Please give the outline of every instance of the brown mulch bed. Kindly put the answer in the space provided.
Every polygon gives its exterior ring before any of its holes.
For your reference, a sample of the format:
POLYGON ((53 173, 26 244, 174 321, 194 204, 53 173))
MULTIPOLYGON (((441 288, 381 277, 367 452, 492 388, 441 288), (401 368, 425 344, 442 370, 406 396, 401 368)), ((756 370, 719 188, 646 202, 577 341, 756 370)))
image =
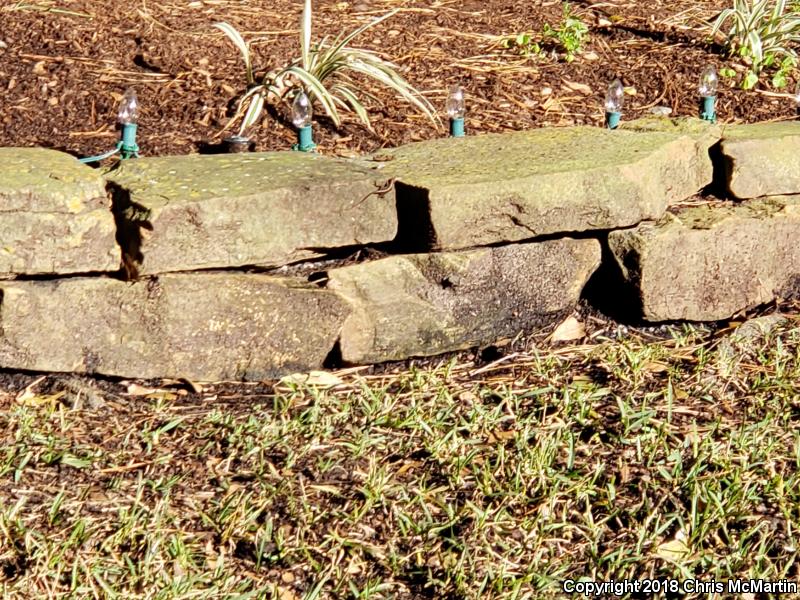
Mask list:
MULTIPOLYGON (((129 85, 137 87, 142 111, 139 141, 145 155, 182 154, 213 150, 245 87, 244 69, 237 49, 211 24, 227 20, 253 42, 256 69, 262 73, 298 55, 301 0, 226 0, 101 2, 97 0, 5 0, 0 13, 0 146, 45 146, 87 156, 110 148, 117 139, 114 122, 118 100, 129 85)), ((541 31, 544 23, 557 24, 561 18, 561 2, 364 0, 314 2, 314 39, 352 29, 395 8, 398 13, 354 42, 400 64, 404 76, 442 110, 448 88, 460 81, 468 94, 468 132, 478 133, 575 124, 602 125, 602 99, 609 81, 618 76, 636 93, 628 97, 625 118, 638 117, 657 105, 670 106, 676 115, 695 114, 697 76, 705 63, 725 64, 719 48, 708 40, 708 25, 728 1, 573 2, 573 8, 590 29, 588 42, 575 61, 527 58, 501 46, 502 36, 541 31)), ((381 87, 369 86, 381 102, 370 107, 375 131, 366 131, 351 114, 339 129, 318 118, 316 133, 321 153, 348 155, 446 134, 381 87)), ((760 90, 745 92, 724 81, 717 106, 724 122, 750 122, 792 117, 796 108, 787 91, 771 90, 765 79, 760 90)), ((288 149, 295 135, 286 120, 285 106, 250 130, 258 150, 288 149)))

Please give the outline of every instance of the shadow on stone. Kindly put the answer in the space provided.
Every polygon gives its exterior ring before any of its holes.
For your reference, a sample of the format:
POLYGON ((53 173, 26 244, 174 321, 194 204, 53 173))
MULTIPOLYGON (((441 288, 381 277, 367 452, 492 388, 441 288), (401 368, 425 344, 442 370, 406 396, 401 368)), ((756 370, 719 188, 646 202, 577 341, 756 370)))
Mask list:
POLYGON ((228 152, 227 144, 225 142, 213 143, 206 141, 198 142, 195 145, 199 154, 205 155, 224 154, 228 152))
POLYGON ((417 253, 428 252, 435 249, 438 244, 434 227, 431 218, 429 196, 428 190, 408 185, 401 182, 395 182, 396 204, 398 223, 397 233, 392 243, 393 250, 398 253, 417 253))
MULTIPOLYGON (((635 325, 643 322, 643 314, 641 302, 636 286, 628 283, 623 276, 622 271, 608 244, 608 238, 607 234, 599 238, 601 245, 601 262, 599 267, 591 276, 582 293, 582 298, 595 308, 608 317, 618 322, 635 325)), ((635 264, 630 264, 625 267, 631 269, 635 269, 635 264)))
POLYGON ((150 212, 147 208, 132 201, 128 190, 112 182, 107 182, 107 190, 112 200, 112 209, 116 226, 116 240, 122 251, 122 269, 125 280, 136 280, 139 275, 139 268, 144 259, 142 248, 143 237, 142 230, 152 231, 153 227, 149 220, 150 212))
POLYGON ((731 167, 728 160, 721 151, 721 140, 709 148, 709 155, 713 168, 713 175, 712 182, 705 187, 702 191, 702 195, 712 195, 722 199, 729 199, 731 197, 728 191, 728 183, 730 176, 731 167))

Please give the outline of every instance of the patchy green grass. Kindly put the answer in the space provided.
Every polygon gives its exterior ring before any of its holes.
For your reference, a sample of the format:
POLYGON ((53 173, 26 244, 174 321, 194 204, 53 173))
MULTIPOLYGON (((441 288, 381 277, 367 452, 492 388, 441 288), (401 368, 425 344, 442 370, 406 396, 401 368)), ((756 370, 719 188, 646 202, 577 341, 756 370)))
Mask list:
POLYGON ((338 373, 341 383, 325 389, 311 385, 210 386, 197 395, 109 383, 99 394, 56 379, 31 383, 26 390, 0 391, 0 582, 7 598, 561 598, 561 580, 670 577, 726 580, 732 577, 799 580, 800 499, 800 330, 792 319, 765 337, 719 351, 720 338, 692 328, 673 329, 668 340, 632 335, 620 341, 595 336, 591 344, 517 352, 482 367, 457 359, 380 375, 354 370, 338 373))

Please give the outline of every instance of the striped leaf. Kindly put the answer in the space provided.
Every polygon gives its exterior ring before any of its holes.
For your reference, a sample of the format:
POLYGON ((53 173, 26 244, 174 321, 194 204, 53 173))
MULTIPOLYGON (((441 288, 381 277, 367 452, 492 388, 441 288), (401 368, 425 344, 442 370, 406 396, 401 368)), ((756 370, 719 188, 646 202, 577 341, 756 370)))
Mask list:
POLYGON ((243 57, 245 63, 247 80, 248 87, 254 85, 254 79, 250 52, 247 44, 238 31, 231 25, 226 22, 214 23, 214 26, 224 32, 239 50, 243 57))

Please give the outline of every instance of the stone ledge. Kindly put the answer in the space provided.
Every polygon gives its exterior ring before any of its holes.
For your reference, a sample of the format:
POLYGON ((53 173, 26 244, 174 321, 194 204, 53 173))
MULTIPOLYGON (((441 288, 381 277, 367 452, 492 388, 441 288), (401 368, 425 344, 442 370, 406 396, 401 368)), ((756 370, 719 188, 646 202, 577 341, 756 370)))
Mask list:
POLYGON ((725 127, 720 145, 721 156, 724 163, 721 167, 724 171, 728 193, 739 199, 748 199, 771 195, 792 194, 800 193, 800 122, 765 123, 748 125, 733 125, 725 127))
POLYGON ((115 271, 120 267, 120 250, 115 241, 115 225, 103 181, 97 171, 81 164, 71 156, 57 151, 33 148, 0 148, 0 276, 58 274, 115 271))
POLYGON ((350 161, 296 152, 264 153, 147 158, 127 161, 105 176, 115 189, 115 210, 123 222, 123 244, 129 267, 139 275, 252 265, 277 266, 315 257, 337 248, 390 241, 395 236, 397 225, 394 191, 388 179, 350 161))
POLYGON ((553 128, 426 141, 379 152, 373 156, 373 168, 399 181, 398 200, 401 221, 400 236, 407 238, 430 238, 430 246, 441 249, 458 249, 528 239, 551 234, 614 229, 634 225, 643 220, 660 218, 669 204, 688 198, 712 181, 713 167, 707 151, 717 141, 716 128, 705 127, 695 130, 666 125, 666 130, 612 131, 591 127, 553 128), (404 222, 403 211, 416 216, 404 222))
POLYGON ((41 371, 92 373, 139 378, 182 377, 199 380, 230 380, 271 378, 290 372, 321 368, 349 311, 346 303, 331 292, 297 284, 290 280, 254 274, 222 273, 164 275, 131 284, 107 278, 74 278, 51 282, 0 282, 0 367, 41 371))
POLYGON ((330 271, 328 287, 345 297, 353 307, 353 312, 344 323, 340 340, 341 357, 348 363, 373 363, 435 354, 493 343, 504 337, 511 337, 537 326, 548 325, 574 308, 584 284, 600 263, 600 244, 595 240, 562 239, 530 244, 521 244, 459 252, 396 256, 330 271))
POLYGON ((771 301, 778 297, 795 296, 800 289, 800 210, 800 197, 773 197, 732 204, 686 208, 655 223, 642 224, 633 230, 610 232, 609 245, 627 283, 638 297, 644 319, 653 322, 676 320, 713 321, 728 318, 739 312, 771 301))

